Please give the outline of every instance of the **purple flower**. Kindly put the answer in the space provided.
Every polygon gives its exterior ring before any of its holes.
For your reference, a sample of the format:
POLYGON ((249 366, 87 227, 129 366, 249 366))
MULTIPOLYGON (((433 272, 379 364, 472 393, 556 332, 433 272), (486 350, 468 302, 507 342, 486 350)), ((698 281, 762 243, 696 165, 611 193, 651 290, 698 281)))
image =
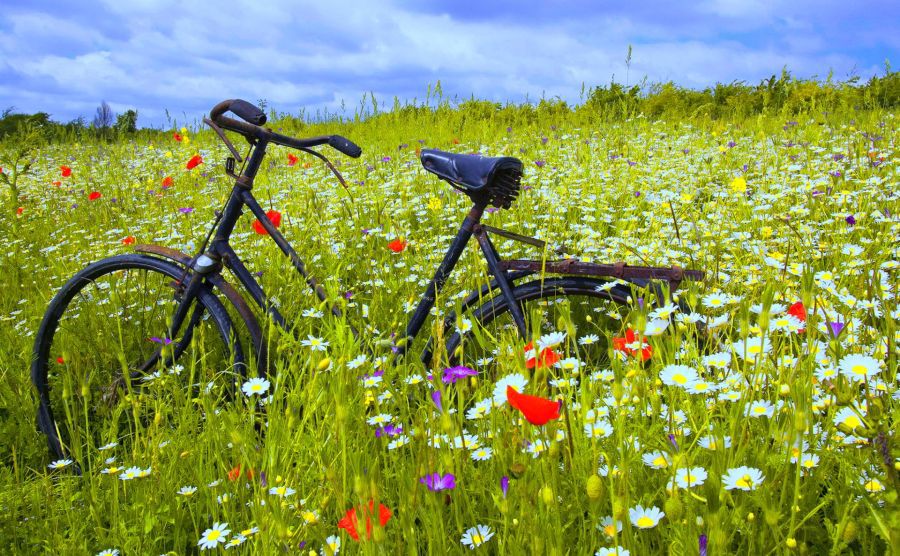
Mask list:
POLYGON ((403 433, 402 425, 396 426, 389 424, 382 427, 377 428, 374 435, 378 438, 385 436, 391 437, 399 435, 403 433))
POLYGON ((344 298, 346 299, 350 299, 353 297, 353 293, 352 291, 348 291, 344 293, 344 298))
POLYGON ((838 154, 834 154, 832 157, 833 161, 841 161, 844 157, 844 155, 839 153, 838 154))
POLYGON ((678 444, 675 438, 674 434, 668 434, 668 439, 675 449, 678 450, 679 448, 678 444))
POLYGON ((629 167, 632 167, 636 165, 637 163, 630 160, 627 160, 629 167))
POLYGON ((704 534, 699 535, 699 556, 707 556, 707 549, 708 537, 704 534))
POLYGON ((435 390, 435 391, 431 393, 431 398, 433 402, 439 411, 442 412, 441 393, 439 390, 435 390))
POLYGON ((492 214, 493 213, 499 212, 497 211, 501 210, 495 207, 488 207, 485 211, 492 214))
POLYGON ((736 142, 732 140, 728 142, 727 145, 728 148, 732 148, 736 146, 736 142))
POLYGON ((512 131, 512 127, 507 127, 506 129, 507 133, 511 133, 512 131))
POLYGON ((180 213, 184 214, 188 214, 193 212, 195 208, 189 207, 182 207, 178 209, 180 213))
POLYGON ((546 137, 542 137, 541 140, 542 144, 546 145, 547 141, 548 143, 548 138, 546 137))
POLYGON ((682 153, 686 155, 690 153, 690 149, 689 148, 685 148, 681 151, 684 152, 682 153))
POLYGON ((382 162, 389 162, 391 161, 391 157, 387 156, 385 156, 382 158, 382 162))
POLYGON ((838 322, 830 322, 829 325, 833 336, 836 338, 839 336, 844 327, 844 323, 838 322))
POLYGON ((856 224, 856 220, 854 216, 852 215, 848 215, 845 219, 845 220, 849 226, 853 226, 856 224))
POLYGON ((842 175, 840 171, 836 170, 834 171, 829 173, 832 177, 836 178, 840 178, 842 175))
POLYGON ((500 481, 500 485, 504 498, 507 496, 509 485, 509 477, 507 476, 503 476, 500 481))
POLYGON ((433 473, 420 478, 420 482, 426 485, 428 489, 434 492, 445 490, 451 490, 455 488, 456 484, 454 475, 449 473, 443 476, 438 473, 433 473))
POLYGON ((260 475, 260 482, 262 487, 266 487, 267 485, 267 479, 266 472, 261 470, 260 475))
POLYGON ((150 341, 156 343, 160 343, 166 345, 167 345, 171 344, 172 340, 168 338, 164 338, 154 337, 156 336, 148 338, 150 341))
POLYGON ((457 366, 445 369, 441 380, 445 383, 454 383, 459 379, 471 376, 477 376, 477 371, 464 366, 457 366))
POLYGON ((537 167, 541 168, 545 166, 545 161, 543 160, 535 160, 535 163, 537 167))
POLYGON ((635 191, 634 194, 635 197, 640 197, 641 195, 642 194, 638 191, 635 191))

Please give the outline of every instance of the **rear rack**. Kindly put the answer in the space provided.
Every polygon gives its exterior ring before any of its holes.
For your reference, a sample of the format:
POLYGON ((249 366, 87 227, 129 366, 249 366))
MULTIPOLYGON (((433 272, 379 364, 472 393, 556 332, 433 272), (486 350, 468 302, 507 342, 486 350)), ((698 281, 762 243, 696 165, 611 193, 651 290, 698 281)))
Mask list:
POLYGON ((555 261, 523 260, 504 260, 499 262, 500 268, 504 270, 518 270, 538 273, 543 272, 558 274, 571 274, 618 278, 629 281, 634 280, 666 280, 671 284, 672 290, 677 289, 682 280, 702 281, 706 273, 698 270, 685 270, 678 266, 664 267, 630 266, 623 262, 619 262, 612 264, 599 264, 579 261, 575 259, 567 259, 555 261))

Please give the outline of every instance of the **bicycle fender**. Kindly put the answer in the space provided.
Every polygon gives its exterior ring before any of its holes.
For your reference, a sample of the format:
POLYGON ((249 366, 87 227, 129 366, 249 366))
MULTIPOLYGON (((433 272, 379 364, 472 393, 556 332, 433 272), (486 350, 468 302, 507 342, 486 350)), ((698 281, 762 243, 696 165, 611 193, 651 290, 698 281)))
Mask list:
MULTIPOLYGON (((259 375, 264 378, 269 372, 267 352, 262 336, 262 331, 258 321, 251 308, 240 294, 220 273, 216 272, 206 275, 207 279, 226 297, 242 319, 251 337, 255 353, 259 375)), ((178 250, 163 246, 148 244, 140 244, 133 247, 136 252, 156 255, 175 262, 188 268, 192 261, 192 257, 178 250)))

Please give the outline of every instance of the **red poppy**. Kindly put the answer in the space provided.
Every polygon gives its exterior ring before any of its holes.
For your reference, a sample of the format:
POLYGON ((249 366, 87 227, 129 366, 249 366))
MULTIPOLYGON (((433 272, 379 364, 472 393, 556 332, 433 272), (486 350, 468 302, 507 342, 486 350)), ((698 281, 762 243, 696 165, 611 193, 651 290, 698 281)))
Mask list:
POLYGON ((56 361, 59 364, 64 364, 64 360, 61 356, 57 358, 56 361))
POLYGON ((163 188, 167 188, 172 186, 174 182, 173 178, 171 176, 167 176, 162 180, 162 184, 161 184, 163 188))
MULTIPOLYGON (((795 317, 802 322, 805 323, 807 318, 806 311, 805 307, 802 302, 798 301, 789 308, 787 312, 791 315, 795 317)), ((801 334, 805 333, 805 328, 798 331, 801 334)))
POLYGON ((134 236, 127 236, 122 240, 122 244, 125 245, 130 245, 134 244, 136 240, 134 236))
POLYGON ((195 155, 186 163, 186 169, 190 170, 194 168, 203 163, 203 158, 199 155, 195 155))
POLYGON ((552 420, 560 418, 560 413, 563 403, 559 400, 550 400, 535 396, 521 394, 511 386, 507 386, 507 398, 511 406, 520 411, 528 422, 537 426, 541 426, 552 420))
MULTIPOLYGON (((281 213, 275 210, 271 210, 266 213, 267 218, 277 229, 280 225, 281 221, 281 213)), ((268 231, 263 227, 262 223, 258 220, 253 222, 253 228, 256 233, 262 235, 267 235, 268 231)))
POLYGON ((388 248, 392 251, 396 253, 400 253, 406 248, 407 244, 405 240, 401 238, 397 238, 388 243, 388 248))
MULTIPOLYGON (((374 500, 370 500, 367 509, 363 506, 349 509, 341 520, 337 524, 338 528, 345 529, 354 541, 359 541, 359 534, 357 530, 358 519, 357 512, 365 515, 366 533, 366 539, 371 538, 372 527, 371 518, 374 513, 374 500)), ((382 504, 379 504, 379 514, 378 516, 380 525, 384 527, 392 515, 391 510, 382 504)))
POLYGON ((173 132, 173 139, 178 142, 181 142, 183 139, 183 137, 177 132, 173 132))
POLYGON ((60 168, 62 177, 68 177, 72 174, 72 169, 68 166, 62 165, 60 168))
POLYGON ((22 215, 24 211, 24 207, 18 207, 16 211, 17 216, 18 215, 22 215))
POLYGON ((57 187, 61 186, 61 181, 56 181, 52 182, 52 185, 57 187))
MULTIPOLYGON (((613 344, 614 350, 623 352, 627 355, 634 356, 638 351, 625 346, 635 343, 636 339, 635 332, 631 329, 628 329, 624 338, 622 337, 617 337, 613 338, 613 344)), ((647 345, 640 351, 641 360, 644 361, 648 360, 652 354, 651 346, 647 345)))
MULTIPOLYGON (((531 369, 537 366, 541 368, 549 367, 560 361, 561 357, 551 347, 544 347, 538 356, 535 354, 526 360, 526 368, 531 369)), ((524 348, 526 353, 533 349, 533 344, 529 343, 524 348)))
POLYGON ((99 199, 102 195, 100 192, 94 191, 89 194, 88 198, 91 202, 92 201, 99 199))
POLYGON ((298 157, 291 153, 288 153, 287 157, 288 159, 288 164, 289 166, 293 166, 299 161, 298 157))
POLYGON ((228 472, 227 476, 230 481, 235 481, 240 478, 242 470, 241 466, 236 466, 228 472))

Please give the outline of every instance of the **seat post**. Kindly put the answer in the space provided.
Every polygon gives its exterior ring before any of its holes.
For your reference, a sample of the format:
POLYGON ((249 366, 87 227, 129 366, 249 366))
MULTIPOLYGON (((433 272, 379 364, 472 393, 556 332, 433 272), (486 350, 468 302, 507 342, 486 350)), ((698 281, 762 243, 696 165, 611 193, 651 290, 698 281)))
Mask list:
POLYGON ((486 207, 484 202, 476 201, 464 220, 457 235, 454 239, 435 273, 408 324, 405 336, 407 341, 400 347, 401 353, 405 352, 412 340, 419 332, 434 305, 437 295, 441 290, 453 269, 456 265, 482 216, 486 207))

